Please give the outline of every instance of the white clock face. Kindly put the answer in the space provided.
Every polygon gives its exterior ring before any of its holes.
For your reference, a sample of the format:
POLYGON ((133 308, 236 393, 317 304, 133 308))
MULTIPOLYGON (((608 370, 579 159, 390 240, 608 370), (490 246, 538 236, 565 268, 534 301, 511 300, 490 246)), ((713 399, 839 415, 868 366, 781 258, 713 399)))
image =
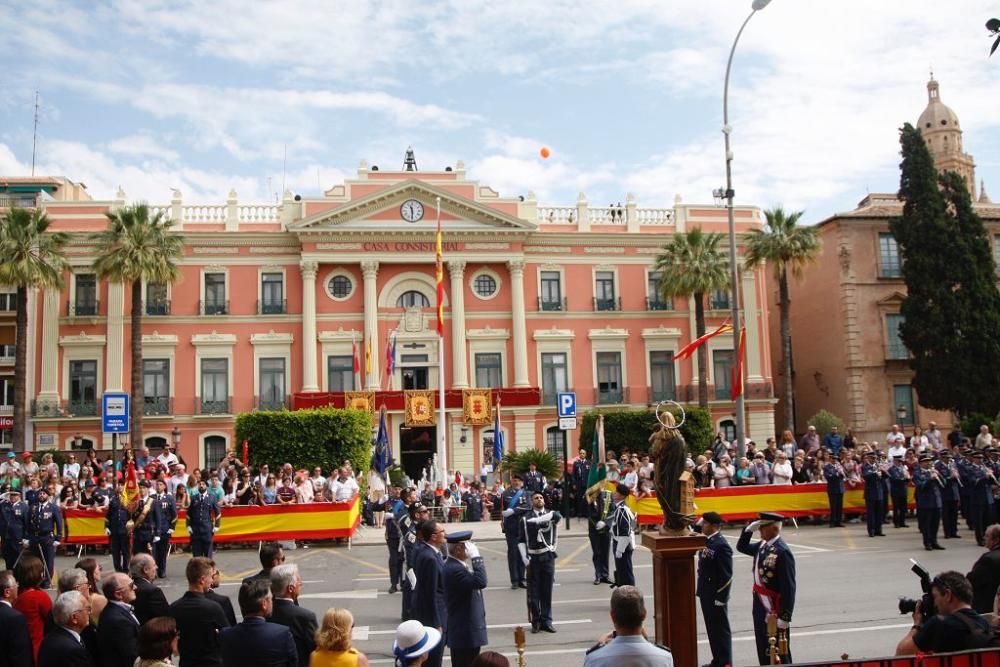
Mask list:
POLYGON ((409 222, 415 222, 423 218, 424 212, 424 207, 418 200, 410 199, 402 203, 400 210, 402 219, 409 222))

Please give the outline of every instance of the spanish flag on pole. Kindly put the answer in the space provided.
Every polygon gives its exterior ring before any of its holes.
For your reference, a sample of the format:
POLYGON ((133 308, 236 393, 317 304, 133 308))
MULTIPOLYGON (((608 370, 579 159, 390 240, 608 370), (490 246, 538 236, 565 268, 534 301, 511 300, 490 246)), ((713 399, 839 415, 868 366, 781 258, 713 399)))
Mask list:
POLYGON ((444 323, 443 318, 444 296, 443 266, 442 249, 442 233, 440 211, 440 203, 438 203, 437 212, 436 243, 436 284, 437 306, 437 332, 439 336, 443 338, 444 334, 444 323))
POLYGON ((122 506, 130 509, 133 508, 139 497, 137 474, 134 462, 129 460, 125 475, 124 484, 122 488, 120 498, 122 506))
POLYGON ((728 321, 714 331, 706 334, 696 339, 684 347, 675 355, 675 359, 679 360, 683 360, 692 356, 697 349, 699 347, 710 339, 721 334, 731 333, 733 330, 733 325, 728 321))
POLYGON ((744 387, 744 374, 743 369, 745 361, 745 340, 746 330, 744 326, 740 331, 736 362, 732 369, 731 396, 731 400, 735 401, 743 393, 744 387))

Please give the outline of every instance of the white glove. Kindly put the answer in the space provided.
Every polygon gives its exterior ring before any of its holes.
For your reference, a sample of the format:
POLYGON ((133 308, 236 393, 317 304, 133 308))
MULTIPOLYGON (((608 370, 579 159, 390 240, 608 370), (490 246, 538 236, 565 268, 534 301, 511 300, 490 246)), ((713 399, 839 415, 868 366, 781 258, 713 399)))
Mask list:
POLYGON ((21 543, 23 548, 27 548, 29 546, 29 542, 27 539, 23 539, 21 543))
POLYGON ((167 533, 168 535, 172 535, 174 531, 174 529, 170 528, 172 529, 168 529, 167 533))
POLYGON ((466 554, 470 560, 477 558, 481 558, 481 556, 477 545, 476 545, 470 541, 466 543, 466 554))
POLYGON ((778 629, 788 629, 790 625, 790 622, 779 619, 777 621, 777 625, 778 629))
POLYGON ((528 567, 530 565, 530 561, 529 557, 525 556, 523 556, 522 559, 525 566, 526 567, 528 567))
POLYGON ((518 548, 522 559, 526 567, 527 567, 530 561, 527 551, 526 545, 523 543, 519 543, 518 548))
POLYGON ((111 533, 110 529, 106 528, 105 531, 106 536, 110 536, 111 534, 111 533))
POLYGON ((625 552, 625 548, 618 549, 617 547, 614 552, 614 556, 617 560, 618 559, 622 558, 625 552))
POLYGON ((155 543, 159 542, 161 538, 158 536, 154 536, 152 541, 155 543))
POLYGON ((727 603, 725 602, 720 601, 717 600, 713 602, 716 607, 725 607, 727 603))
POLYGON ((53 546, 54 548, 58 547, 61 543, 60 541, 53 541, 53 546))
POLYGON ((554 513, 551 511, 536 517, 527 520, 528 523, 539 524, 548 524, 552 519, 554 513))
POLYGON ((604 521, 600 521, 595 524, 595 528, 599 531, 604 529, 606 527, 606 523, 604 521))
POLYGON ((213 533, 214 534, 218 532, 219 531, 219 527, 213 527, 212 531, 213 533))
POLYGON ((510 516, 514 514, 515 510, 513 509, 507 509, 502 512, 502 516, 505 518, 510 516))
POLYGON ((406 571, 406 576, 407 580, 410 584, 411 590, 415 588, 417 580, 414 572, 411 568, 406 571))
POLYGON ((760 519, 752 522, 746 526, 745 531, 750 531, 752 532, 757 530, 761 523, 760 519))

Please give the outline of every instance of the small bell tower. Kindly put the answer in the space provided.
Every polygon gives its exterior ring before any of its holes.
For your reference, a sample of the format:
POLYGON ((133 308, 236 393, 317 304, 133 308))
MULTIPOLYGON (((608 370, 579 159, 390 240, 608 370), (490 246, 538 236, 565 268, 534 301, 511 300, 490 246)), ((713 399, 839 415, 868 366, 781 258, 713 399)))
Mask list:
POLYGON ((408 147, 405 153, 404 162, 404 166, 403 164, 404 171, 410 172, 414 172, 418 171, 417 165, 412 147, 408 147))

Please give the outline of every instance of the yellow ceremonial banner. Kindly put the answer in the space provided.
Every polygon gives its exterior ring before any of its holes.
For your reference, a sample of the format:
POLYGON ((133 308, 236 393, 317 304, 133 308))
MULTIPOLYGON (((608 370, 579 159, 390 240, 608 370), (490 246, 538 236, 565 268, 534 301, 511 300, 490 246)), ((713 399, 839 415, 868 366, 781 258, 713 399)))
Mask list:
POLYGON ((491 424, 493 418, 492 413, 492 394, 491 389, 482 389, 474 388, 472 389, 463 389, 463 420, 466 425, 478 426, 491 424))
POLYGON ((405 411, 404 424, 409 427, 420 426, 430 426, 436 423, 434 411, 434 392, 431 390, 408 390, 404 392, 405 400, 405 411))
POLYGON ((375 418, 375 391, 349 391, 345 393, 345 408, 359 410, 370 413, 373 423, 375 418))

